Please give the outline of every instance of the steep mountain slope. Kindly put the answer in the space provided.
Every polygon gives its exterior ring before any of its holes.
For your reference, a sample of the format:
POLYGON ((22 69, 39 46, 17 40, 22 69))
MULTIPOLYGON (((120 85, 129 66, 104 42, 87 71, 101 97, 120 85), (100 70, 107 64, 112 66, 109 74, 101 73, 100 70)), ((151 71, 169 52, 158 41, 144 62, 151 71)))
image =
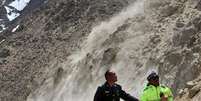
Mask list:
POLYGON ((49 0, 43 6, 23 19, 15 23, 21 25, 19 30, 12 32, 8 31, 3 33, 0 42, 0 84, 1 88, 0 93, 0 99, 3 101, 81 101, 89 101, 93 99, 93 95, 97 86, 104 82, 103 75, 106 69, 111 68, 117 72, 119 79, 119 83, 123 85, 124 89, 133 95, 139 97, 143 87, 142 84, 146 84, 146 77, 149 72, 154 71, 159 72, 161 79, 161 83, 165 84, 172 88, 175 96, 179 96, 174 101, 199 101, 200 93, 200 80, 201 60, 200 56, 201 52, 201 42, 200 38, 201 26, 201 0, 138 0, 136 1, 130 0, 125 1, 119 0, 49 0), (193 83, 188 84, 191 80, 193 83))
POLYGON ((84 99, 92 101, 94 89, 104 81, 103 74, 106 69, 111 67, 114 68, 119 76, 119 81, 127 91, 138 97, 140 93, 146 80, 146 75, 153 70, 158 71, 161 77, 161 83, 165 84, 171 87, 175 95, 177 95, 181 89, 186 88, 186 82, 196 78, 200 73, 200 30, 199 26, 200 20, 200 9, 199 11, 200 1, 188 0, 179 0, 165 1, 157 0, 153 1, 147 0, 145 1, 140 1, 130 5, 129 7, 113 17, 108 20, 110 21, 105 21, 93 28, 81 47, 82 48, 68 57, 73 61, 64 61, 61 67, 65 69, 67 72, 59 86, 54 87, 54 82, 50 79, 39 89, 32 95, 28 101, 31 100, 37 101, 50 100, 57 101, 72 100, 81 101, 84 99), (139 5, 143 3, 143 8, 139 5))
POLYGON ((43 83, 48 74, 58 69, 59 68, 54 66, 66 60, 67 56, 73 51, 78 48, 79 48, 79 44, 85 36, 90 30, 94 23, 108 18, 114 14, 120 11, 123 7, 128 5, 128 1, 114 0, 109 1, 105 0, 70 0, 66 1, 60 0, 49 0, 46 5, 43 6, 39 9, 31 14, 19 23, 20 23, 22 27, 20 31, 15 33, 8 32, 2 33, 5 35, 9 34, 5 41, 1 45, 2 49, 9 54, 1 58, 2 61, 0 67, 1 79, 0 83, 1 87, 0 93, 0 97, 2 101, 24 101, 28 95, 43 83))

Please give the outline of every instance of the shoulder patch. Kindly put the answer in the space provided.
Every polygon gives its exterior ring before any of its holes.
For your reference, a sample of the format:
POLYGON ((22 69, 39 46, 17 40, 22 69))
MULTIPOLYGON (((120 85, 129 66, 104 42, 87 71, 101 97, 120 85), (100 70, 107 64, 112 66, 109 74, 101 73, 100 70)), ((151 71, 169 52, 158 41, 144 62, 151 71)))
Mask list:
POLYGON ((105 91, 106 94, 110 93, 110 91, 105 91))

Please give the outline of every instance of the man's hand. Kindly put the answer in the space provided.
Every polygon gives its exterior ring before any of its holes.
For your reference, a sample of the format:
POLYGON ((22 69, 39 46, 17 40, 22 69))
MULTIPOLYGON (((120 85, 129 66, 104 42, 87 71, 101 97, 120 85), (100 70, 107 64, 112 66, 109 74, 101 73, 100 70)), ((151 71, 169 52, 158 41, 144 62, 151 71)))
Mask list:
POLYGON ((163 95, 161 98, 161 101, 168 101, 168 98, 163 95))

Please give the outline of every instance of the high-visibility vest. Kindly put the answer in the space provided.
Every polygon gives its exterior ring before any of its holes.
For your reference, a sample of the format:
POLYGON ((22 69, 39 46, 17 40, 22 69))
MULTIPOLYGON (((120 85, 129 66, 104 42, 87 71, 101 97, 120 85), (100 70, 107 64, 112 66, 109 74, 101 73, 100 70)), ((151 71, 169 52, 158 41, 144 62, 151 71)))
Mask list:
POLYGON ((147 85, 149 86, 146 86, 141 96, 140 97, 140 101, 160 101, 161 100, 160 95, 161 93, 165 94, 163 95, 168 98, 168 101, 173 101, 173 95, 170 89, 171 88, 169 88, 165 86, 158 86, 156 87, 152 85, 147 85))

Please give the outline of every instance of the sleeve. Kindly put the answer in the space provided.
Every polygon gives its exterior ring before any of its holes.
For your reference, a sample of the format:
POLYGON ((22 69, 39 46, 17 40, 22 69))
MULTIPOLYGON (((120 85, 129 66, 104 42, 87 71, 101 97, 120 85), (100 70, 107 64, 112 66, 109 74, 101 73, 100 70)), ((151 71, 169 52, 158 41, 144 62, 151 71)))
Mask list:
POLYGON ((168 96, 168 101, 174 101, 173 98, 173 96, 169 97, 168 96))
POLYGON ((172 92, 170 88, 168 88, 168 95, 169 93, 168 101, 173 101, 173 96, 172 92))
POLYGON ((120 97, 126 101, 140 101, 138 99, 128 94, 123 90, 122 90, 120 86, 120 97))
POLYGON ((98 87, 94 97, 94 100, 92 101, 102 101, 102 92, 101 87, 98 87))
POLYGON ((147 101, 146 94, 144 91, 140 97, 140 101, 147 101))

